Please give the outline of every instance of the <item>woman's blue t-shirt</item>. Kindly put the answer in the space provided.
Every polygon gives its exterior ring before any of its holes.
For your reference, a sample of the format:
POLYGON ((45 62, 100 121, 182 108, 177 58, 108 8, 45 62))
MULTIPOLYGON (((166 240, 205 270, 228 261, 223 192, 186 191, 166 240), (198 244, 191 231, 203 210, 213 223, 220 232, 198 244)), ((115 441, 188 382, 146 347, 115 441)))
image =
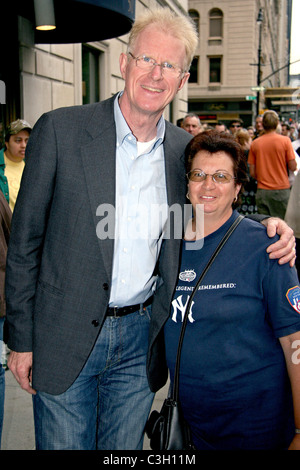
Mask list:
MULTIPOLYGON (((181 361, 180 384, 180 396, 185 416, 191 426, 197 448, 280 448, 288 445, 294 434, 291 394, 284 356, 278 338, 300 330, 300 289, 295 269, 270 259, 265 249, 273 242, 268 238, 264 226, 245 218, 235 230, 212 265, 194 298, 184 338, 181 361)), ((178 341, 182 320, 189 297, 200 275, 220 240, 238 214, 234 212, 231 218, 219 229, 204 239, 204 243, 183 241, 181 266, 178 282, 172 303, 170 317, 165 326, 166 356, 172 382, 178 341)))

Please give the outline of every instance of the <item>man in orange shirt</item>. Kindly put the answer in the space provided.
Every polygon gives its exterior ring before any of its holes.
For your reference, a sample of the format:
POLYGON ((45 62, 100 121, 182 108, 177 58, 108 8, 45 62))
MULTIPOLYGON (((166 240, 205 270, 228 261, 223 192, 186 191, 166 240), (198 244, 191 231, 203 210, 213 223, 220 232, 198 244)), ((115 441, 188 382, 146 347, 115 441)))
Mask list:
POLYGON ((297 167, 293 148, 289 138, 278 134, 276 131, 279 121, 277 113, 273 111, 266 111, 263 116, 263 123, 264 133, 252 142, 249 153, 248 161, 250 169, 250 175, 257 180, 257 188, 256 201, 258 213, 276 216, 284 219, 285 214, 290 194, 290 185, 288 177, 288 169, 295 171, 297 167))

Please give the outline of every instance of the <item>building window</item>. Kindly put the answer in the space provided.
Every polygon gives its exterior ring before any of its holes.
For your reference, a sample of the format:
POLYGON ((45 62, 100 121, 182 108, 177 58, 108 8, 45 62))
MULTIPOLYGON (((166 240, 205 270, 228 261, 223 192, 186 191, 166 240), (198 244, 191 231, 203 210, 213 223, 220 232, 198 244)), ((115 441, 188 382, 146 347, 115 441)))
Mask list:
POLYGON ((215 83, 221 83, 221 58, 217 58, 213 57, 215 58, 209 58, 209 82, 210 84, 215 83))
POLYGON ((99 61, 100 53, 98 50, 82 45, 82 100, 83 104, 95 103, 99 101, 99 92, 100 88, 99 71, 99 61))
POLYGON ((194 23, 196 30, 198 32, 198 36, 200 33, 200 28, 199 30, 200 20, 199 13, 195 10, 189 10, 189 15, 192 20, 194 23))
POLYGON ((221 10, 217 9, 212 9, 209 14, 209 38, 212 39, 216 38, 219 39, 223 37, 223 14, 221 10))
POLYGON ((195 56, 193 59, 189 72, 190 72, 189 83, 198 83, 198 75, 199 61, 199 57, 195 56))

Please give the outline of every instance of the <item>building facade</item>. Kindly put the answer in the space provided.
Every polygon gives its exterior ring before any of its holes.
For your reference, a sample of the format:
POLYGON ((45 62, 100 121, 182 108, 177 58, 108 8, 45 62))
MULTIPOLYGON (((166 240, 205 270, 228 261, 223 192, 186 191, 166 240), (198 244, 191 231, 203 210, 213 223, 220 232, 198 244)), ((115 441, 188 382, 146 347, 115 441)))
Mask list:
MULTIPOLYGON (((35 44, 34 23, 24 16, 18 15, 11 23, 14 41, 10 43, 10 48, 7 54, 10 59, 14 57, 14 61, 10 60, 11 68, 5 76, 7 83, 5 100, 0 101, 0 123, 3 131, 9 122, 20 117, 26 119, 32 126, 43 113, 60 107, 91 103, 108 98, 124 88, 124 83, 119 70, 119 57, 121 53, 126 51, 128 34, 112 39, 86 43, 50 44, 35 44)), ((136 19, 145 9, 159 6, 167 6, 180 15, 188 15, 188 0, 135 0, 135 15, 136 19)), ((186 114, 188 106, 188 89, 186 85, 176 96, 173 102, 165 111, 165 118, 176 124, 177 119, 186 114)), ((72 11, 69 18, 72 19, 72 11)))
MULTIPOLYGON (((259 83, 266 88, 288 86, 288 67, 283 66, 289 62, 289 39, 291 16, 291 0, 182 0, 136 0, 134 4, 136 19, 145 9, 157 6, 167 6, 178 14, 191 15, 199 31, 199 45, 193 62, 189 84, 180 91, 165 112, 165 118, 174 123, 178 122, 188 111, 197 113, 203 122, 214 123, 220 120, 228 123, 231 119, 242 118, 246 126, 252 124, 258 111, 263 111, 265 104, 263 92, 260 92, 259 109, 257 109, 257 91, 252 89, 259 83), (257 21, 260 8, 264 17, 260 26, 257 21)), ((85 43, 49 44, 35 44, 34 25, 26 16, 9 14, 10 32, 9 47, 4 48, 5 55, 0 72, 0 134, 9 122, 21 116, 33 125, 43 113, 59 107, 85 104, 108 98, 123 88, 124 84, 119 69, 119 53, 126 51, 128 34, 111 39, 85 43)))
POLYGON ((199 31, 199 46, 193 64, 192 72, 189 84, 189 112, 194 112, 198 114, 203 122, 214 123, 220 120, 228 124, 232 119, 241 118, 246 126, 251 125, 255 119, 256 114, 262 112, 265 106, 263 91, 259 91, 259 109, 257 105, 258 92, 257 87, 279 87, 288 85, 288 74, 289 68, 283 66, 289 63, 291 11, 291 0, 243 0, 242 2, 234 0, 189 0, 189 14, 194 19, 199 31))

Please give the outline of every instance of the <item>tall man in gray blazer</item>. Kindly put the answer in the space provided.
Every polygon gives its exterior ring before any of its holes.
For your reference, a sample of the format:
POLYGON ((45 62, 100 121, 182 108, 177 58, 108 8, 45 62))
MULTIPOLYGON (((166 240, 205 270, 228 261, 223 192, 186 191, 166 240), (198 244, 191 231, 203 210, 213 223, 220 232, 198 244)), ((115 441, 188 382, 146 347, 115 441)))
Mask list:
MULTIPOLYGON (((146 361, 152 298, 157 280, 156 268, 161 248, 162 236, 168 214, 163 212, 156 220, 154 208, 177 205, 183 206, 185 200, 184 149, 190 138, 189 134, 165 121, 162 116, 165 108, 187 81, 189 67, 197 42, 197 35, 188 19, 173 15, 169 9, 159 9, 136 21, 131 32, 127 54, 121 53, 120 67, 125 83, 124 92, 104 102, 86 106, 61 109, 43 115, 34 127, 27 149, 27 163, 13 218, 7 268, 7 299, 8 345, 11 350, 9 366, 22 388, 33 394, 37 449, 142 449, 144 426, 153 400, 146 374, 146 361)), ((175 282, 179 263, 180 235, 169 252, 167 268, 172 275, 170 282, 175 282)), ((154 361, 159 361, 159 355, 153 354, 154 361)))

